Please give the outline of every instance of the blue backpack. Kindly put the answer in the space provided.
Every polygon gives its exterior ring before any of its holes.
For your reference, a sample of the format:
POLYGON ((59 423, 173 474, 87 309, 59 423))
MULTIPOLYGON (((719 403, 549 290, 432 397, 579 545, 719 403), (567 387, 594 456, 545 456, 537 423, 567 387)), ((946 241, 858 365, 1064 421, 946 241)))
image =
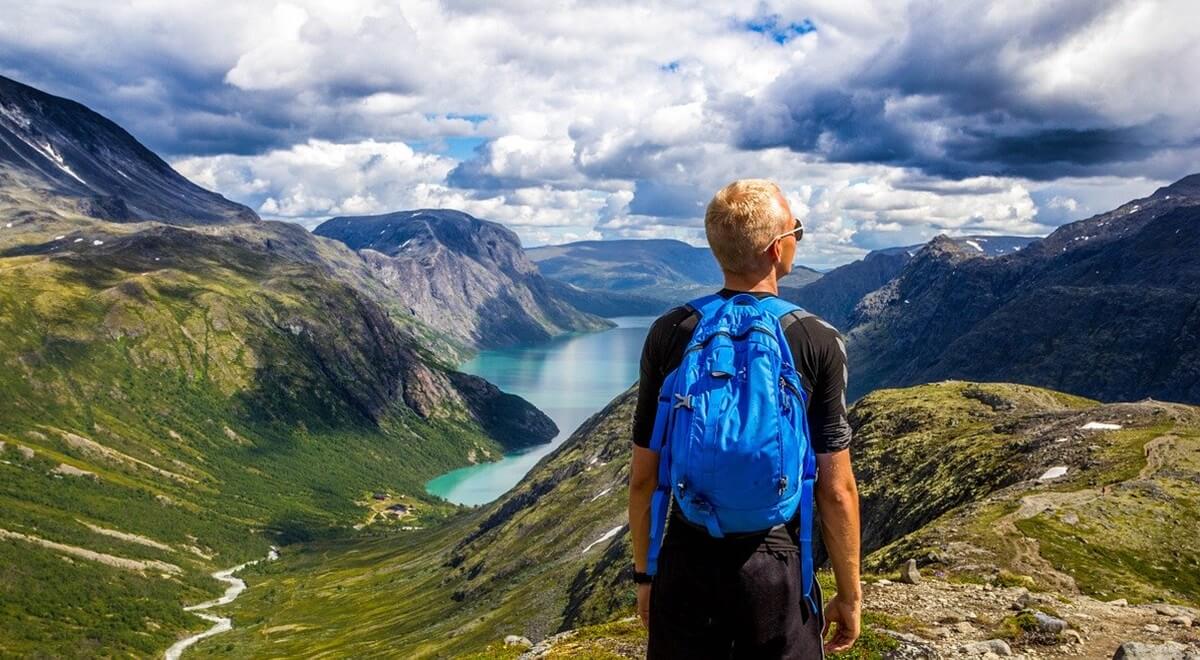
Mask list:
POLYGON ((813 589, 812 523, 816 460, 810 441, 806 416, 807 400, 779 319, 800 308, 775 296, 761 299, 743 292, 726 300, 715 294, 696 299, 687 305, 701 316, 679 366, 667 375, 661 389, 650 449, 659 453, 658 488, 652 498, 648 574, 655 574, 671 496, 685 519, 707 530, 710 536, 766 530, 800 515, 798 539, 801 552, 802 592, 814 611, 813 589))

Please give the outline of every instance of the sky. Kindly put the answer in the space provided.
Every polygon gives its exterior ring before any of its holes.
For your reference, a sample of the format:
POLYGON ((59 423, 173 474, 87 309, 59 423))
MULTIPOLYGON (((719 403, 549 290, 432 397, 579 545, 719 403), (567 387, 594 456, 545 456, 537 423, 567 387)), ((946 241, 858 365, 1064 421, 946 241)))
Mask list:
POLYGON ((706 2, 378 1, 209 3, 181 0, 0 2, 0 74, 76 100, 113 119, 191 179, 255 209, 261 216, 314 226, 329 217, 431 207, 459 209, 512 227, 527 246, 586 239, 675 238, 703 245, 703 210, 714 191, 736 178, 763 177, 777 180, 807 230, 796 260, 822 269, 857 259, 871 249, 922 242, 938 234, 1045 235, 1061 224, 1100 213, 1200 169, 1200 3, 1075 1, 1039 2, 706 2))

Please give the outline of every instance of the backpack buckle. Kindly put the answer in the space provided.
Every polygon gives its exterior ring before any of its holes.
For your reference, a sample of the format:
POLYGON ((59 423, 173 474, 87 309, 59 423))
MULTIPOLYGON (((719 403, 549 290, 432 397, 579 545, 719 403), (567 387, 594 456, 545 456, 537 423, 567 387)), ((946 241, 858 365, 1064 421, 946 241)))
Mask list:
POLYGON ((682 395, 676 392, 674 396, 676 400, 672 407, 674 409, 682 407, 686 408, 690 410, 693 409, 692 402, 692 394, 682 395))

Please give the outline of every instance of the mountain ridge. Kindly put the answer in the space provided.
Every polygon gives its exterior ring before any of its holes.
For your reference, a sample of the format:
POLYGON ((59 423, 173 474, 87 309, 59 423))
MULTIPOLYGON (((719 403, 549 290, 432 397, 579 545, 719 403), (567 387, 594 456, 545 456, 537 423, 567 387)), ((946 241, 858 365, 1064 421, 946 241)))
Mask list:
POLYGON ((937 239, 913 257, 890 283, 863 298, 853 314, 850 335, 852 398, 879 387, 954 378, 1027 382, 1110 401, 1147 397, 1188 402, 1200 401, 1200 368, 1196 367, 1200 330, 1200 259, 1196 222, 1200 217, 1200 195, 1184 194, 1193 189, 1191 176, 1182 187, 1166 186, 1151 196, 1126 203, 1112 211, 1066 225, 1015 254, 979 260, 948 239, 937 239))
POLYGON ((206 224, 258 221, 258 216, 250 209, 191 183, 117 124, 74 101, 49 94, 0 75, 0 208, 12 217, 22 218, 31 213, 50 211, 121 221, 155 220, 188 224, 206 224))
POLYGON ((349 216, 330 219, 313 230, 315 235, 341 241, 359 254, 378 280, 386 285, 401 306, 406 307, 415 318, 471 347, 492 348, 545 339, 568 332, 611 327, 607 321, 580 311, 557 296, 523 252, 516 234, 503 225, 482 220, 459 211, 422 209, 369 216, 349 216))

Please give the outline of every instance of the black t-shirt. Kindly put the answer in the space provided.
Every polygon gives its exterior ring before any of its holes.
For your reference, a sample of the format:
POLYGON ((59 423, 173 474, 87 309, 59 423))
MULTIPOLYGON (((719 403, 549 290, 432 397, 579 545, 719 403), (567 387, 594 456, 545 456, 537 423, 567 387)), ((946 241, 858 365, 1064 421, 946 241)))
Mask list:
MULTIPOLYGON (((830 453, 848 449, 852 432, 846 417, 846 389, 848 373, 845 345, 837 329, 809 312, 795 312, 780 321, 809 401, 807 411, 811 441, 816 453, 830 453)), ((656 415, 658 395, 666 375, 678 366, 699 320, 699 314, 681 305, 669 311, 653 322, 646 339, 641 359, 638 399, 633 424, 633 442, 640 447, 649 447, 656 415)), ((795 551, 797 547, 794 525, 782 526, 763 532, 713 539, 703 530, 694 526, 674 512, 663 543, 682 543, 693 547, 719 549, 743 549, 754 546, 763 551, 795 551)), ((718 295, 728 298, 739 292, 723 288, 718 295)), ((751 292, 760 299, 773 295, 766 292, 751 292)))

